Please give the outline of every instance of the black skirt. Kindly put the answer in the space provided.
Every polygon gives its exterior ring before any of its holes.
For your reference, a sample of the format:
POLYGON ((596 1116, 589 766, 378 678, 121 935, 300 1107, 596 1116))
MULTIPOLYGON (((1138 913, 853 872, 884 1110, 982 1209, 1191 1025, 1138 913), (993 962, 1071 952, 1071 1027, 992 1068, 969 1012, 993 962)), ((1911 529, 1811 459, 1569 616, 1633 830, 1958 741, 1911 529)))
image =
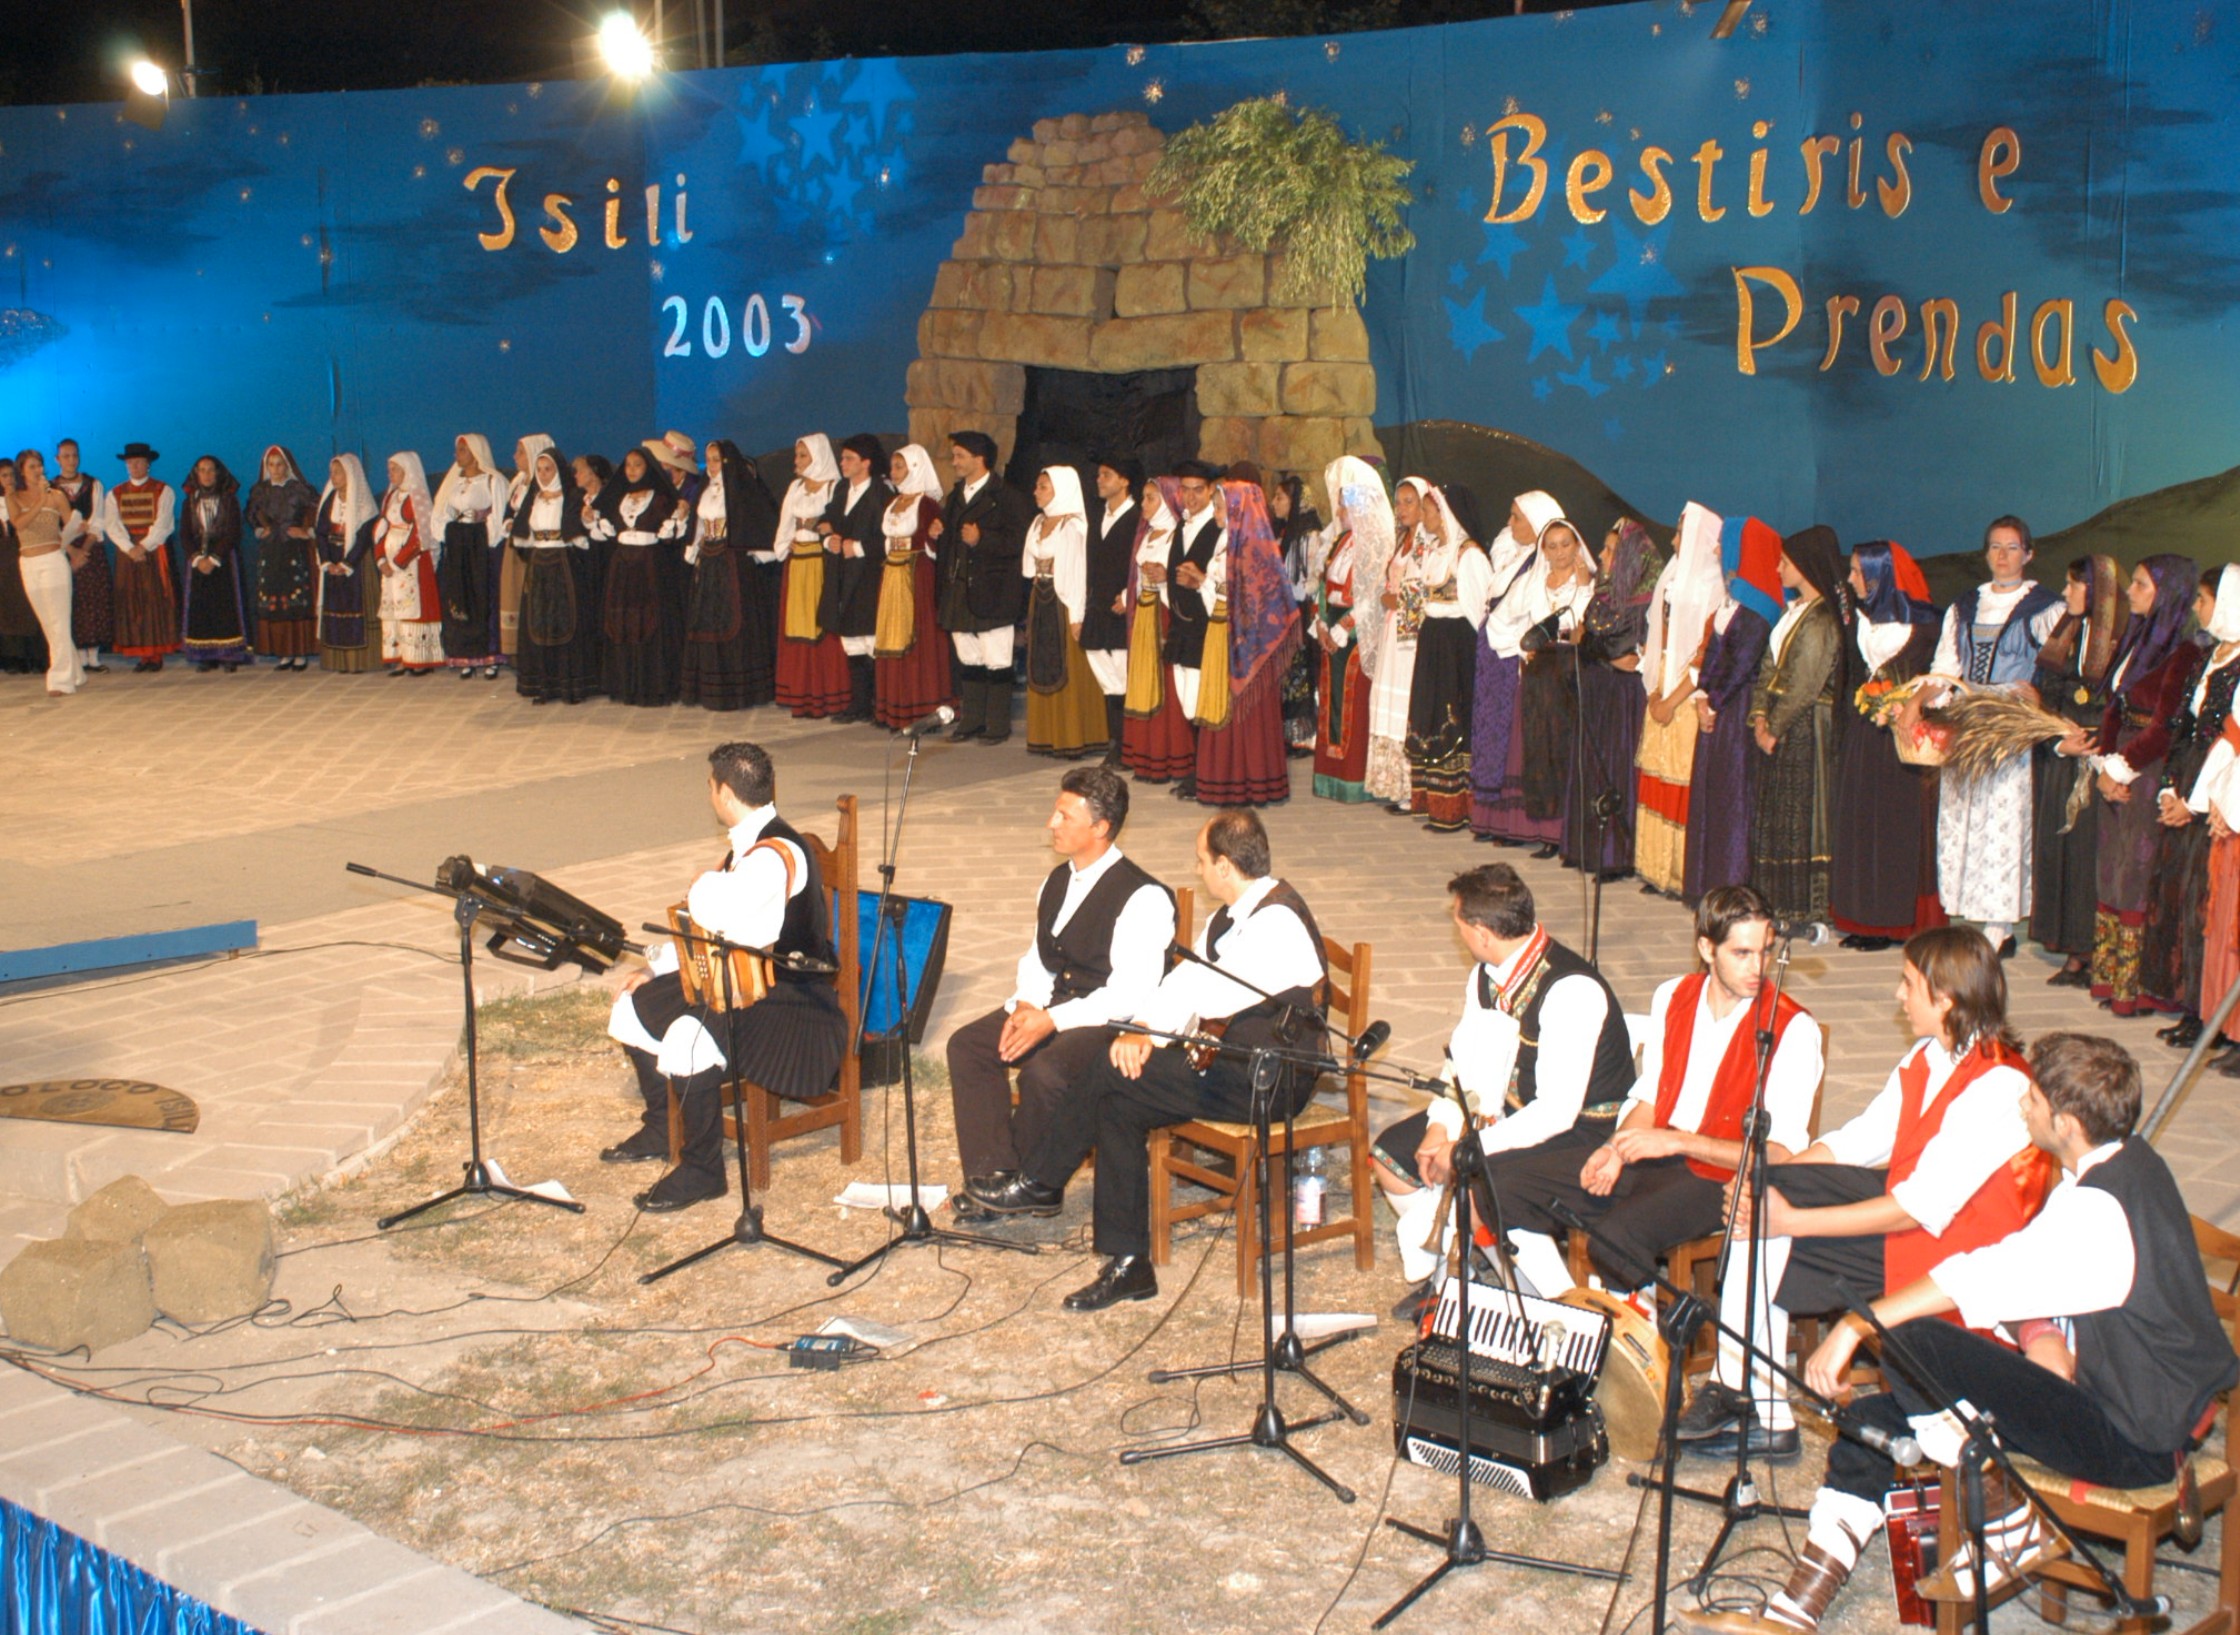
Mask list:
POLYGON ((651 545, 617 545, 609 559, 601 620, 603 690, 618 703, 658 707, 676 701, 679 684, 681 636, 681 552, 663 542, 651 545))
POLYGON ((436 572, 437 585, 442 606, 442 642, 446 658, 456 662, 496 662, 499 652, 493 563, 498 554, 489 548, 487 528, 481 523, 460 519, 446 525, 436 572))
POLYGON ((775 574, 766 574, 742 552, 725 547, 711 552, 705 547, 693 570, 687 598, 679 696, 682 702, 718 711, 733 711, 772 702, 775 689, 775 574))
POLYGON ((601 683, 596 564, 589 549, 559 546, 523 549, 524 570, 516 660, 518 693, 533 700, 575 703, 596 695, 601 683))

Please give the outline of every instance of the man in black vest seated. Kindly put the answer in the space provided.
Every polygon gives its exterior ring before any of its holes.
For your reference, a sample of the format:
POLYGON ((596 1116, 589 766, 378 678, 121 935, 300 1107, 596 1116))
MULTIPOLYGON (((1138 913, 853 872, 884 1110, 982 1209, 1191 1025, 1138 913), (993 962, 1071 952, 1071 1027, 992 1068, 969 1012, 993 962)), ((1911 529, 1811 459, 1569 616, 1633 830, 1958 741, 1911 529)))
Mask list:
MULTIPOLYGON (((2177 1483, 2181 1529, 2200 1522, 2188 1458, 2212 1424, 2218 1396, 2240 1379, 2231 1339, 2217 1318, 2183 1198, 2163 1159, 2132 1130, 2139 1113, 2142 1081, 2130 1053, 2107 1038, 2058 1032, 2037 1041, 2022 1107, 2031 1140, 2067 1172, 2031 1223, 1992 1245, 1956 1255, 1872 1305, 1905 1354, 1882 1361, 1891 1390, 1856 1403, 1856 1417, 1886 1432, 1914 1434, 1927 1458, 1951 1467, 1962 1458, 1962 1431, 1908 1372, 1909 1362, 1993 1422, 2002 1445, 2064 1476, 2115 1489, 2177 1483), (1968 1330, 2006 1326, 2021 1352, 1968 1330)), ((1826 1475, 1811 1510, 1807 1541, 1787 1585, 1758 1616, 1682 1614, 1697 1629, 1790 1634, 1815 1629, 1882 1521, 1881 1498, 1894 1483, 1891 1458, 1847 1437, 1831 1444, 1826 1475)), ((1984 1473, 1986 1585, 1995 1594, 2062 1548, 2038 1514, 1994 1466, 1984 1473)), ((1872 1331, 1855 1315, 1844 1317, 1808 1360, 1804 1376, 1816 1391, 1841 1396, 1853 1356, 1872 1331)), ((1957 1558, 1920 1586, 1933 1599, 1973 1599, 1973 1552, 1964 1543, 1957 1558)))
MULTIPOLYGON (((678 1165, 635 1199, 648 1212, 671 1212, 726 1193, 721 1139, 722 1089, 729 1070, 782 1096, 804 1100, 830 1091, 846 1045, 846 1025, 830 975, 790 971, 778 963, 766 997, 723 1015, 685 1003, 674 942, 661 941, 648 953, 648 968, 629 977, 611 1012, 609 1029, 635 1068, 645 1110, 639 1130, 599 1155, 614 1163, 661 1161, 667 1155, 667 1089, 673 1082, 682 1103, 683 1145, 678 1165)), ((709 802, 729 837, 729 852, 716 869, 697 877, 686 902, 693 926, 734 943, 829 963, 834 960, 827 900, 815 861, 796 832, 775 811, 775 770, 766 749, 735 741, 710 753, 709 802)), ((719 972, 713 992, 721 996, 721 958, 710 952, 719 972)))
MULTIPOLYGON (((1272 1044, 1321 1051, 1327 968, 1319 932, 1305 903, 1290 885, 1272 877, 1268 836, 1256 812, 1226 810, 1203 825, 1196 847, 1198 877, 1218 908, 1200 932, 1196 951, 1218 969, 1185 960, 1173 967, 1132 1020, 1149 1032, 1121 1031, 1100 1061, 1056 1105, 1020 1174, 994 1186, 972 1183, 971 1196, 993 1213, 1047 1213, 1061 1203, 1065 1184, 1091 1152, 1095 1152, 1094 1245, 1107 1259, 1096 1280, 1064 1301, 1068 1310, 1089 1311, 1157 1295, 1156 1277, 1150 1263, 1148 1134, 1156 1128, 1198 1118, 1242 1122, 1252 1118, 1250 1050, 1272 1044), (1219 1033, 1223 1047, 1200 1071, 1181 1047, 1154 1036, 1195 1032, 1219 1033)), ((1286 1072, 1278 1082, 1275 1117, 1304 1104, 1315 1086, 1310 1073, 1286 1072)))
MULTIPOLYGON (((1479 1142, 1489 1155, 1532 1147, 1583 1128, 1607 1138, 1635 1081, 1633 1054, 1621 1005, 1596 969, 1540 926, 1532 893, 1511 865, 1483 865, 1449 880, 1450 912, 1461 940, 1476 962, 1466 980, 1463 1011, 1447 1047, 1449 1076, 1469 1100, 1479 1142)), ((1464 1115, 1452 1099, 1442 1098, 1381 1132, 1375 1144, 1375 1176, 1399 1215, 1397 1231, 1406 1276, 1426 1281, 1402 1302, 1395 1315, 1412 1318, 1432 1296, 1439 1246, 1428 1241, 1440 1216, 1438 1191, 1453 1180, 1452 1152, 1463 1131, 1464 1115)), ((1519 1234, 1518 1267, 1536 1287, 1568 1288, 1571 1282, 1550 1240, 1541 1234, 1519 1234)))
MULTIPOLYGON (((1113 1021, 1136 1014, 1159 985, 1177 922, 1173 898, 1165 887, 1122 853, 1116 841, 1130 805, 1127 779, 1112 770, 1094 766, 1066 772, 1046 829, 1060 862, 1040 889, 1034 937, 1019 961, 1015 989, 1004 1006, 956 1030, 946 1046, 959 1154, 967 1181, 997 1186, 1019 1173, 1022 1153, 1033 1151, 1055 1105, 1107 1051, 1113 1021), (1018 1106, 1013 1109, 1009 1070, 1018 1069, 1018 1106)), ((962 1191, 953 1200, 959 1218, 984 1218, 988 1212, 962 1191)))

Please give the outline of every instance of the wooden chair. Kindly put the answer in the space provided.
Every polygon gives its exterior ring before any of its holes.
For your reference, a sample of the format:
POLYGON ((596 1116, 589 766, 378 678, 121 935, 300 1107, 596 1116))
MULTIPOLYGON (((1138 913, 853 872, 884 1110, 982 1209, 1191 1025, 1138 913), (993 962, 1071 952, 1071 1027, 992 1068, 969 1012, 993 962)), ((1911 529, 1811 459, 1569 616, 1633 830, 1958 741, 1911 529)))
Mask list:
MULTIPOLYGON (((1152 1260, 1156 1267, 1169 1263, 1173 1225, 1225 1210, 1234 1210, 1237 1242, 1236 1280, 1239 1296, 1247 1293, 1257 1260, 1268 1249, 1258 1239, 1257 1136, 1251 1124, 1194 1120, 1153 1131, 1149 1140, 1152 1260), (1177 1179, 1211 1189, 1213 1197, 1176 1207, 1172 1194, 1177 1179)), ((1345 1074, 1342 1107, 1317 1100, 1301 1110, 1293 1124, 1292 1150, 1345 1147, 1350 1153, 1351 1213, 1292 1234, 1295 1248, 1349 1236, 1353 1239, 1357 1269, 1368 1270, 1374 1261, 1374 1187, 1370 1176, 1367 1081, 1359 1071, 1345 1074)), ((1372 949, 1367 942, 1344 946, 1325 936, 1330 1008, 1348 1034, 1358 1035, 1368 1024, 1372 949)), ((1178 938, 1187 943, 1192 934, 1192 896, 1185 887, 1177 892, 1178 938)), ((1270 1166, 1280 1165, 1285 1137, 1280 1125, 1271 1133, 1270 1166)), ((1289 1198, 1270 1199, 1273 1210, 1289 1209, 1289 1198)))
MULTIPOLYGON (((2171 1534, 2176 1505, 2174 1483, 2127 1490, 2096 1487, 2050 1471, 2017 1457, 2017 1469, 2063 1524, 2077 1533, 2119 1545, 2123 1553, 2123 1581, 2128 1592, 2141 1597, 2152 1595, 2157 1546, 2171 1534)), ((2239 1483, 2229 1460, 2196 1455, 2193 1462, 2204 1518, 2224 1511, 2214 1604, 2206 1616, 2174 1635, 2231 1635, 2240 1630, 2240 1525, 2231 1503, 2239 1483)), ((2230 1268, 2229 1277, 2209 1272, 2211 1300, 2240 1349, 2240 1238, 2194 1216, 2192 1226, 2205 1263, 2222 1263, 2230 1268)), ((2080 1563, 2065 1558, 2048 1564, 2037 1575, 2041 1616, 2057 1625, 2066 1623, 2071 1588, 2097 1589, 2097 1581, 2080 1563)), ((1948 1560, 1961 1541, 1956 1473, 1947 1469, 1941 1479, 1940 1556, 1948 1560)), ((1944 1603, 1937 1606, 1938 1635, 1956 1635, 1972 1617, 1972 1605, 1944 1603)), ((2115 1626, 2126 1635, 2141 1635, 2155 1626, 2150 1620, 2125 1620, 2115 1626)))
MULTIPOLYGON (((852 1166, 862 1153, 860 1064, 852 1049, 843 1053, 834 1089, 807 1101, 783 1098, 750 1080, 740 1083, 747 1125, 743 1134, 731 1110, 729 1081, 724 1086, 723 1134, 747 1147, 750 1184, 760 1194, 771 1185, 771 1144, 839 1126, 842 1163, 852 1166)), ((843 793, 835 802, 838 818, 835 840, 829 847, 812 833, 802 837, 827 892, 839 970, 834 979, 851 1044, 854 1038, 860 1009, 857 797, 843 793)), ((681 1109, 673 1088, 669 1098, 669 1155, 672 1168, 680 1157, 682 1141, 681 1109)))

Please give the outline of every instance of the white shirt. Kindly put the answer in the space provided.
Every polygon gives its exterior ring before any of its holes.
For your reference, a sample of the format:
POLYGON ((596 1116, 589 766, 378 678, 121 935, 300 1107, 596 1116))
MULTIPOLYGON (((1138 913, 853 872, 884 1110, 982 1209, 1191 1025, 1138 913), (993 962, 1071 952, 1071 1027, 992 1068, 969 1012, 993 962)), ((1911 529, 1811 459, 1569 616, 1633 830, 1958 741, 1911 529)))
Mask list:
MULTIPOLYGON (((1981 1074, 1948 1110, 1936 1136, 1926 1145, 1911 1176, 1890 1188, 1890 1194, 1920 1227, 1939 1236, 1981 1187, 2031 1142, 2019 1107, 2029 1081, 2020 1070, 2000 1065, 1981 1074)), ((1819 1141, 1839 1163, 1879 1168, 1889 1165, 1899 1128, 1902 1096, 1898 1075, 1918 1055, 1928 1062, 1923 1112, 1935 1106, 1959 1063, 1939 1040, 1920 1040, 1891 1074, 1885 1087, 1862 1113, 1819 1141)))
POLYGON ((1101 518, 1099 536, 1100 540, 1108 538, 1121 519, 1128 517, 1137 510, 1135 500, 1123 500, 1118 509, 1108 509, 1101 518))
POLYGON ((572 538, 566 537, 569 518, 565 514, 565 494, 560 488, 547 490, 540 488, 530 502, 528 525, 530 534, 516 542, 526 549, 554 549, 572 547, 589 550, 588 536, 579 532, 572 538), (557 539, 541 539, 534 536, 540 533, 557 533, 565 537, 557 539))
POLYGON ((794 544, 800 543, 806 551, 812 546, 821 551, 821 541, 815 526, 823 517, 831 499, 832 483, 826 482, 811 486, 806 479, 797 477, 788 488, 782 504, 771 550, 756 554, 757 561, 772 561, 788 553, 794 544))
POLYGON ((1548 585, 1548 569, 1545 555, 1537 555, 1504 596, 1483 625, 1485 640, 1497 657, 1521 657, 1523 637, 1528 629, 1556 614, 1559 632, 1577 628, 1593 598, 1594 586, 1591 580, 1583 584, 1574 581, 1552 592, 1548 585))
MULTIPOLYGON (((1810 1117, 1824 1073, 1822 1031, 1809 1013, 1799 1013, 1780 1034, 1769 1070, 1765 1097, 1769 1141, 1798 1154, 1811 1144, 1810 1117)), ((1670 1122, 1673 1129, 1699 1134, 1713 1083, 1737 1031, 1743 1029, 1758 1006, 1751 1001, 1738 1001, 1723 1019, 1711 1014, 1711 983, 1707 980, 1698 999, 1688 1058, 1670 1122)), ((1656 1109, 1671 1002, 1682 978, 1662 983, 1652 998, 1648 1031, 1641 1053, 1641 1073, 1626 1102, 1656 1109)))
MULTIPOLYGON (((1602 986, 1583 973, 1564 976, 1549 986, 1539 1011, 1540 1034, 1534 1101, 1511 1113, 1505 1106, 1522 1034, 1516 1017, 1480 1001, 1480 965, 1473 965, 1466 980, 1463 1015, 1450 1037, 1447 1062, 1478 1117, 1496 1120, 1481 1132, 1481 1143, 1488 1154, 1535 1145, 1573 1127, 1583 1106, 1596 1046, 1609 1011, 1602 986)), ((1429 1120, 1450 1137, 1459 1137, 1464 1123, 1461 1109, 1450 1099, 1440 1099, 1428 1107, 1429 1120)), ((1496 993, 1515 978, 1530 943, 1490 970, 1496 993)))
POLYGON ((1770 633, 1766 663, 1778 664, 1796 627, 1818 602, 1818 597, 1799 597, 1790 601, 1770 633))
MULTIPOLYGON (((1229 910, 1229 924, 1217 947, 1207 947, 1212 916, 1196 935, 1196 950, 1204 957, 1271 994, 1317 984, 1325 975, 1321 952, 1299 917, 1286 910, 1256 911, 1277 882, 1274 877, 1262 877, 1249 883, 1229 910)), ((1181 961, 1166 975, 1134 1018, 1146 1028, 1163 1033, 1187 1032, 1194 1022, 1225 1018, 1264 1002, 1260 995, 1195 962, 1181 961)))
POLYGON ((1022 574, 1031 579, 1047 567, 1051 574, 1054 588, 1069 623, 1078 625, 1083 619, 1086 600, 1086 523, 1079 515, 1068 515, 1054 519, 1042 514, 1028 528, 1022 551, 1022 574))
POLYGON ((992 473, 983 473, 982 475, 965 483, 962 490, 963 500, 967 503, 974 499, 990 480, 992 473))
POLYGON ((1857 623, 1856 644, 1861 655, 1872 670, 1879 670, 1900 655, 1912 638, 1913 624, 1903 620, 1873 625, 1862 619, 1857 623))
MULTIPOLYGON (((1014 992, 1005 1007, 1007 1011, 1024 1002, 1047 1010, 1059 1031, 1104 1025, 1136 1013, 1148 1002, 1162 980, 1165 955, 1176 928, 1175 904, 1163 888, 1146 880, 1124 903, 1114 923, 1110 947, 1110 973, 1103 988, 1052 1006, 1056 975, 1042 963, 1037 939, 1031 939, 1019 961, 1014 992)), ((1085 868, 1070 865, 1066 888, 1052 923, 1053 934, 1063 930, 1086 897, 1123 854, 1115 845, 1085 868)))
POLYGON ((482 472, 454 483, 445 483, 434 507, 433 531, 440 538, 451 522, 461 520, 482 525, 486 532, 488 545, 495 547, 503 543, 507 485, 504 479, 493 473, 482 472))
MULTIPOLYGON (((805 886, 808 876, 807 861, 800 847, 780 839, 775 849, 752 850, 777 811, 773 803, 751 809, 728 832, 732 853, 729 868, 708 871, 697 878, 687 894, 687 910, 696 927, 743 946, 766 948, 773 944, 781 931, 787 902, 805 886)), ((664 974, 678 968, 674 941, 656 942, 648 955, 648 966, 664 974)))
MULTIPOLYGON (((1987 627, 2002 626, 2027 593, 2037 587, 2027 579, 2005 590, 1989 583, 1979 588, 1976 623, 1987 627)), ((1946 609, 1932 670, 1934 674, 1956 678, 1965 678, 1958 647, 1959 605, 1946 609)), ((2058 598, 2031 622, 2031 635, 2040 646, 2065 613, 2065 604, 2058 598)))
POLYGON ((1453 601, 1426 600, 1423 610, 1424 618, 1465 618, 1475 627, 1484 623, 1494 590, 1494 571, 1483 551, 1465 548, 1458 552, 1453 573, 1456 595, 1453 601))
POLYGON ((2122 1149, 2120 1140, 2096 1147, 2052 1190, 2037 1217, 2002 1241, 1943 1260, 1929 1275, 1954 1302, 1965 1325, 1976 1330, 2032 1318, 2067 1318, 2117 1308, 2129 1297, 2136 1274, 2136 1246, 2128 1217, 2113 1193, 2078 1185, 2086 1173, 2122 1149))
POLYGON ((102 533, 120 550, 151 550, 170 540, 175 526, 175 495, 170 484, 159 484, 154 519, 143 539, 135 546, 121 519, 116 498, 116 490, 112 488, 102 501, 100 512, 102 533))

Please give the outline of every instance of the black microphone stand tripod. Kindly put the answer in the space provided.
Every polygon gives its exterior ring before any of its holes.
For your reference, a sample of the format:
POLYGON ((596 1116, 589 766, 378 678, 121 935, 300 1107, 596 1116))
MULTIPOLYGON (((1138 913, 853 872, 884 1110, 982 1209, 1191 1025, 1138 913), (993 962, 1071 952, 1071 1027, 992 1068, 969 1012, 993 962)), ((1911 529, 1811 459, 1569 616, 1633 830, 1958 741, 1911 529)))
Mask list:
POLYGON ((813 972, 832 969, 814 961, 790 960, 770 950, 738 944, 696 927, 682 931, 647 923, 641 929, 685 938, 704 947, 720 983, 727 1034, 725 1072, 729 1081, 742 1211, 728 1234, 639 1277, 640 1285, 650 1285, 730 1247, 752 1247, 764 1244, 836 1267, 845 1264, 836 1257, 763 1230, 763 1208, 752 1200, 743 1075, 737 1069, 737 1021, 741 1014, 733 984, 732 954, 739 953, 813 972))
POLYGON ((896 1007, 900 1025, 900 1059, 909 1199, 905 1206, 889 1206, 885 1212, 901 1229, 871 1251, 837 1268, 826 1281, 835 1288, 858 1271, 879 1263, 899 1246, 949 1243, 1035 1255, 1041 1252, 1036 1244, 935 1226, 921 1200, 913 1066, 908 1027, 909 991, 901 925, 904 905, 893 899, 897 858, 922 736, 907 734, 908 750, 901 792, 878 871, 883 881, 877 902, 872 950, 864 968, 874 973, 848 1050, 859 1058, 868 1017, 868 999, 891 926, 896 1007))
MULTIPOLYGON (((487 912, 498 925, 499 941, 517 927, 515 916, 479 884, 468 886, 418 882, 378 871, 362 864, 349 863, 347 871, 452 899, 458 931, 463 990, 464 1030, 470 1146, 462 1183, 438 1196, 378 1220, 376 1229, 383 1230, 463 1197, 494 1197, 538 1203, 580 1214, 586 1210, 583 1203, 523 1189, 495 1179, 483 1153, 479 1101, 477 1024, 473 968, 476 921, 487 912)), ((580 946, 570 942, 561 953, 595 971, 606 968, 580 946)))
POLYGON ((1611 1582, 1622 1581, 1626 1574, 1613 1569, 1491 1549, 1473 1516, 1472 1437, 1473 1352, 1470 1323, 1471 1257, 1476 1245, 1477 1192, 1486 1188, 1493 1252, 1499 1274, 1514 1301, 1517 1277, 1510 1258, 1482 1146, 1473 1127, 1458 1083, 1445 1086, 1464 1113, 1463 1130, 1452 1149, 1456 1241, 1460 1247, 1461 1271, 1453 1278, 1457 1299, 1457 1371, 1458 1511, 1439 1532, 1388 1516, 1386 1525, 1444 1551, 1442 1561, 1370 1624, 1372 1629, 1386 1628, 1451 1572, 1492 1562, 1611 1582))

